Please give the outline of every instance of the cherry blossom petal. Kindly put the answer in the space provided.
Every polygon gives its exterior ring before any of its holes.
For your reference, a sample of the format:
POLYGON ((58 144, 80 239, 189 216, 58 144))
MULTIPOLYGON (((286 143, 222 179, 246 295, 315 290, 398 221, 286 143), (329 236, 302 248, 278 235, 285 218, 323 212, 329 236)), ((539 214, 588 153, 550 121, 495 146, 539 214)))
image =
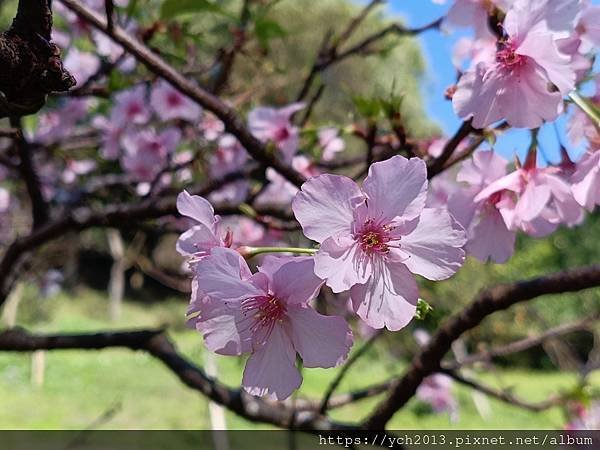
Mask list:
POLYGON ((425 209, 422 214, 418 225, 413 232, 403 237, 400 243, 401 248, 400 253, 408 256, 404 263, 411 272, 432 280, 442 280, 450 277, 461 267, 464 261, 465 254, 462 248, 466 242, 465 231, 445 209, 425 209))
POLYGON ((489 259, 497 263, 505 263, 513 255, 516 235, 514 231, 509 231, 502 217, 498 211, 494 208, 490 208, 481 214, 479 220, 474 226, 469 234, 469 240, 465 248, 467 253, 484 262, 489 259))
POLYGON ((265 344, 253 353, 247 361, 243 376, 242 385, 246 391, 255 396, 263 396, 270 394, 278 400, 283 400, 290 396, 302 384, 302 378, 296 366, 296 352, 288 335, 280 326, 275 326, 269 338, 265 344))
POLYGON ((305 304, 316 297, 324 281, 314 274, 314 259, 311 257, 279 257, 267 256, 260 267, 260 271, 267 274, 272 279, 271 288, 275 296, 284 300, 289 304, 305 304))
POLYGON ((339 233, 350 233, 351 225, 353 218, 353 205, 363 196, 357 184, 348 177, 336 175, 320 175, 305 182, 293 201, 292 207, 296 218, 300 223, 306 236, 311 239, 321 243, 329 237, 339 233))
POLYGON ((371 260, 365 256, 360 248, 352 238, 348 236, 337 236, 325 240, 321 246, 319 251, 315 256, 315 273, 319 278, 326 279, 326 284, 331 288, 334 293, 339 293, 350 289, 353 285, 365 283, 369 278, 373 270, 371 260))
POLYGON ((181 215, 191 218, 208 227, 212 227, 215 222, 214 210, 211 204, 205 198, 195 195, 191 195, 185 190, 179 194, 177 198, 177 209, 181 215))
POLYGON ((221 246, 221 241, 210 228, 203 224, 199 224, 184 232, 179 238, 176 245, 177 251, 184 256, 192 256, 200 252, 209 252, 212 248, 221 246))
POLYGON ((385 264, 381 259, 375 271, 367 283, 353 286, 351 290, 351 298, 354 311, 370 326, 376 329, 386 328, 392 331, 396 331, 406 326, 414 316, 418 299, 418 287, 414 277, 404 265, 400 263, 385 264))
POLYGON ((265 295, 265 292, 247 281, 252 275, 245 261, 240 254, 233 250, 219 247, 220 248, 214 248, 210 256, 202 259, 196 265, 195 275, 198 281, 198 289, 205 295, 213 299, 233 301, 259 296, 265 295))
POLYGON ((372 164, 363 185, 363 189, 369 198, 368 203, 369 211, 373 217, 391 219, 400 216, 408 220, 416 218, 424 208, 427 196, 427 171, 425 163, 422 159, 418 158, 407 159, 400 156, 395 156, 385 161, 372 164))
POLYGON ((352 333, 347 323, 342 317, 321 315, 309 307, 293 306, 288 309, 288 314, 291 324, 291 339, 296 350, 302 358, 304 366, 310 368, 328 368, 338 366, 346 359, 352 345, 352 333))

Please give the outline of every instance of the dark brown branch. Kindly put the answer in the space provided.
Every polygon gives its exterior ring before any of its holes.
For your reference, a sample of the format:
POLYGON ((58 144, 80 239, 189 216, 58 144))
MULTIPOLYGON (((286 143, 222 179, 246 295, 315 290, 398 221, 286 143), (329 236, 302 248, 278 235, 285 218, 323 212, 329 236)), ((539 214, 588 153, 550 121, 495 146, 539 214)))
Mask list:
POLYGON ((451 139, 446 144, 440 156, 431 162, 428 167, 428 177, 431 178, 443 171, 446 163, 452 156, 455 151, 462 141, 467 138, 474 129, 471 124, 471 120, 464 122, 451 139))
POLYGON ((47 95, 52 92, 65 92, 75 84, 75 80, 63 67, 58 47, 51 42, 52 18, 52 12, 50 6, 50 0, 20 0, 16 16, 10 29, 0 35, 0 100, 0 117, 19 117, 37 112, 45 103, 47 95))
POLYGON ((201 88, 181 74, 141 42, 130 35, 120 27, 115 25, 112 31, 108 30, 105 18, 75 0, 60 0, 65 6, 120 45, 156 75, 166 80, 182 93, 187 96, 222 120, 227 131, 235 136, 254 159, 262 164, 273 168, 288 180, 297 186, 301 186, 305 179, 302 175, 273 156, 261 142, 254 137, 234 110, 218 98, 209 92, 201 88))
POLYGON ((20 118, 11 118, 11 126, 18 130, 15 140, 14 140, 20 160, 19 167, 20 174, 26 185, 27 191, 31 202, 33 225, 34 229, 38 228, 48 221, 50 216, 48 206, 43 197, 39 177, 34 167, 30 144, 26 139, 23 133, 20 118))
POLYGON ((428 376, 440 370, 442 358, 450 350, 451 344, 464 333, 480 324, 486 317, 498 311, 504 310, 519 302, 526 301, 544 295, 578 291, 600 286, 600 265, 575 269, 525 281, 497 286, 481 292, 467 308, 447 320, 438 330, 427 345, 415 356, 405 375, 394 382, 385 400, 378 406, 373 414, 364 422, 363 427, 370 429, 383 429, 392 416, 410 400, 423 380, 428 376))

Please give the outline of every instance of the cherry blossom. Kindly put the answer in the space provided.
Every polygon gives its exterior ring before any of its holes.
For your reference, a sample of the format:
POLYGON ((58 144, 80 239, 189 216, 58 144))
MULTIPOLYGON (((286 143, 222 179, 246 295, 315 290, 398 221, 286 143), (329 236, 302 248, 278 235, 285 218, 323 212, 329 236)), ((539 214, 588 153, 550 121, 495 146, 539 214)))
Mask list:
POLYGON ((193 259, 189 262, 195 263, 200 259, 210 254, 211 250, 216 247, 229 247, 232 243, 232 235, 231 231, 223 232, 220 223, 220 216, 215 216, 213 205, 201 196, 191 195, 186 191, 184 191, 178 195, 177 202, 177 209, 181 215, 191 220, 191 228, 182 234, 178 240, 176 248, 181 255, 193 259))
POLYGON ((465 188, 456 190, 447 202, 449 210, 467 232, 468 241, 465 248, 467 253, 484 262, 490 259, 497 263, 505 263, 513 254, 516 235, 515 230, 509 230, 503 218, 498 205, 502 205, 505 197, 511 194, 506 191, 497 191, 488 196, 479 196, 480 192, 492 183, 506 175, 507 161, 492 151, 480 151, 475 154, 472 159, 464 163, 457 176, 457 181, 466 184, 465 188))
POLYGON ((549 6, 549 0, 516 0, 505 16, 503 28, 506 34, 498 43, 495 62, 491 64, 480 63, 461 77, 453 101, 454 108, 458 115, 464 119, 473 118, 473 127, 482 128, 502 119, 514 127, 527 128, 538 128, 543 122, 554 120, 563 110, 563 97, 574 89, 575 73, 569 56, 559 51, 557 40, 568 36, 573 29, 579 9, 579 0, 556 0, 549 6))
POLYGON ((600 150, 592 151, 590 150, 583 155, 576 165, 575 170, 570 180, 572 184, 571 189, 574 197, 577 202, 591 212, 593 211, 596 205, 600 205, 600 150))
POLYGON ((334 159, 336 154, 344 150, 345 148, 345 144, 343 140, 339 136, 339 131, 335 128, 330 127, 319 130, 318 135, 318 139, 319 145, 322 150, 322 160, 327 161, 334 159))
POLYGON ((160 119, 164 121, 179 119, 185 120, 189 122, 198 122, 202 110, 195 102, 180 92, 166 81, 160 79, 152 89, 150 102, 152 107, 160 119))
POLYGON ((92 119, 92 126, 101 132, 100 152, 102 157, 107 160, 115 160, 119 158, 121 153, 121 140, 125 131, 124 124, 118 122, 102 116, 97 116, 92 119))
POLYGON ((444 19, 444 23, 452 27, 475 27, 475 33, 477 38, 485 38, 493 34, 488 25, 488 16, 494 12, 494 8, 498 7, 505 11, 515 0, 455 0, 444 19))
POLYGON ((532 152, 524 166, 505 176, 493 182, 475 196, 474 201, 478 202, 492 198, 501 214, 508 229, 513 230, 519 229, 535 237, 542 237, 551 233, 561 224, 572 226, 579 224, 584 219, 583 211, 574 198, 569 185, 562 179, 560 167, 537 167, 535 163, 535 152, 532 152), (498 196, 502 197, 496 201, 498 196))
POLYGON ((248 123, 250 130, 256 138, 264 142, 272 142, 280 150, 283 161, 290 162, 298 150, 299 140, 299 135, 298 128, 291 124, 291 119, 292 115, 305 107, 304 103, 294 103, 282 108, 258 107, 249 112, 248 119, 248 123))
POLYGON ((33 137, 35 141, 47 145, 55 143, 72 133, 75 126, 87 116, 89 110, 92 106, 93 102, 87 99, 80 98, 65 100, 58 108, 40 114, 38 126, 33 137))
POLYGON ((418 288, 413 273, 432 280, 446 279, 455 273, 464 261, 465 232, 446 210, 425 208, 427 192, 427 175, 424 161, 417 158, 407 159, 398 155, 388 160, 372 164, 361 189, 351 178, 337 175, 321 175, 307 181, 294 199, 293 210, 307 237, 320 243, 321 247, 315 257, 315 272, 336 293, 350 290, 354 310, 367 324, 375 328, 401 329, 409 323, 415 313, 418 296, 418 288))
MULTIPOLYGON (((219 139, 218 146, 214 153, 210 156, 209 174, 212 179, 219 179, 242 169, 249 157, 246 151, 236 138, 229 134, 225 134, 219 139)), ((222 188, 214 192, 209 196, 209 200, 216 203, 238 204, 244 202, 247 197, 250 188, 250 184, 247 179, 240 179, 226 185, 222 188)))
POLYGON ((225 131, 225 127, 223 122, 215 116, 211 114, 204 114, 199 124, 199 128, 203 134, 204 138, 209 141, 215 141, 221 137, 225 131))
POLYGON ((146 124, 151 118, 152 113, 149 107, 146 97, 146 89, 144 85, 140 85, 136 87, 117 93, 114 98, 115 104, 111 113, 111 122, 118 124, 135 124, 139 125, 146 124))
POLYGON ((140 131, 130 132, 123 137, 122 144, 125 152, 121 160, 123 168, 128 172, 135 176, 137 181, 142 181, 151 182, 166 165, 170 154, 174 152, 181 139, 181 134, 179 130, 175 128, 168 128, 159 133, 151 128, 146 128, 140 131))
POLYGON ((257 274, 252 274, 247 264, 240 254, 228 248, 214 248, 210 255, 199 261, 194 274, 198 289, 192 310, 199 312, 190 322, 204 337, 207 348, 217 353, 227 355, 250 353, 243 375, 242 385, 250 394, 260 396, 270 395, 280 401, 288 397, 302 384, 302 378, 296 366, 296 354, 301 356, 304 368, 328 368, 337 366, 345 360, 352 344, 352 335, 349 327, 342 317, 320 315, 308 303, 317 296, 323 282, 313 273, 314 259, 307 257, 280 257, 266 256, 257 274))
POLYGON ((72 74, 76 81, 78 87, 84 84, 94 75, 95 75, 100 67, 100 59, 92 53, 79 51, 78 49, 73 47, 69 51, 64 61, 64 67, 72 74))

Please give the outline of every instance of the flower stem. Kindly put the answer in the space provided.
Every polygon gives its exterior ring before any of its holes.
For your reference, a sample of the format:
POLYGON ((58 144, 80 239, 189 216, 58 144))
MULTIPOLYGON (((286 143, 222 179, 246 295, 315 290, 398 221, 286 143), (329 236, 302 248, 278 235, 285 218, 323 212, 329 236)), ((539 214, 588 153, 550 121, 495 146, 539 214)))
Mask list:
POLYGON ((600 126, 600 111, 586 99, 580 96, 578 92, 575 91, 568 95, 572 101, 585 113, 589 116, 597 127, 600 126))
POLYGON ((304 254, 313 255, 319 250, 314 248, 285 247, 253 247, 245 246, 238 249, 238 250, 244 257, 248 259, 255 256, 266 253, 287 253, 304 254))

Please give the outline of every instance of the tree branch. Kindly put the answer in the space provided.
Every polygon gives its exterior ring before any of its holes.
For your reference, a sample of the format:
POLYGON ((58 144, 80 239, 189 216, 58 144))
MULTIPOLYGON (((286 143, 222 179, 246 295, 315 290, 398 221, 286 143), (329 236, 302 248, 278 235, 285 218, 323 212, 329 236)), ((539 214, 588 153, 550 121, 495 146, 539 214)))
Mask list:
POLYGON ((271 424, 286 429, 295 416, 295 429, 306 431, 341 429, 350 429, 346 425, 335 423, 313 412, 307 411, 297 412, 284 403, 276 403, 252 396, 241 390, 230 389, 210 377, 202 370, 179 353, 170 339, 164 334, 164 330, 146 330, 96 333, 92 334, 71 334, 35 335, 18 328, 0 332, 0 351, 15 352, 29 352, 37 350, 65 350, 69 349, 98 350, 109 348, 123 348, 146 352, 159 360, 180 379, 182 383, 247 420, 271 424))
POLYGON ((390 389, 389 394, 380 404, 371 416, 363 423, 363 427, 369 429, 383 429, 392 416, 412 398, 422 381, 428 376, 440 370, 442 358, 450 350, 452 343, 464 333, 480 324, 486 317, 498 311, 504 310, 517 303, 535 298, 542 295, 573 292, 600 286, 600 265, 575 269, 525 281, 497 286, 481 292, 467 308, 447 320, 438 330, 427 345, 415 356, 409 368, 403 377, 395 381, 390 389))

